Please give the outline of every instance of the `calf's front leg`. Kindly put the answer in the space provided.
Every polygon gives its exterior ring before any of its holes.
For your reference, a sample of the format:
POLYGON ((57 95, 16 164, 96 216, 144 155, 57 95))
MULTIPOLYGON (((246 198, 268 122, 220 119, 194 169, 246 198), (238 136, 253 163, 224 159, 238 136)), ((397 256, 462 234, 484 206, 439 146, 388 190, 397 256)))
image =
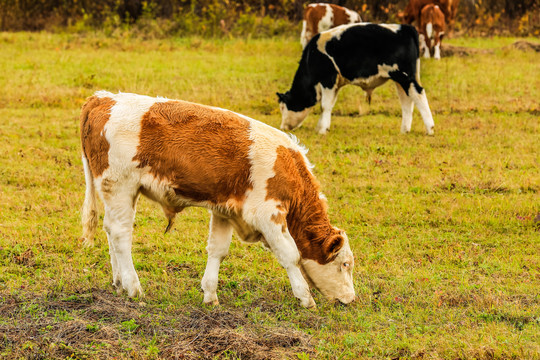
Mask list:
POLYGON ((309 287, 299 268, 300 254, 294 240, 287 230, 282 232, 281 226, 267 226, 267 229, 262 231, 264 237, 270 248, 276 257, 279 263, 284 267, 287 272, 294 296, 299 299, 302 306, 308 308, 315 308, 316 305, 311 295, 309 287))
POLYGON ((227 256, 232 237, 233 228, 231 224, 228 220, 213 213, 210 222, 210 230, 207 247, 208 257, 206 268, 201 284, 204 292, 204 303, 208 304, 217 305, 219 304, 216 291, 217 291, 218 277, 220 265, 223 259, 227 256))

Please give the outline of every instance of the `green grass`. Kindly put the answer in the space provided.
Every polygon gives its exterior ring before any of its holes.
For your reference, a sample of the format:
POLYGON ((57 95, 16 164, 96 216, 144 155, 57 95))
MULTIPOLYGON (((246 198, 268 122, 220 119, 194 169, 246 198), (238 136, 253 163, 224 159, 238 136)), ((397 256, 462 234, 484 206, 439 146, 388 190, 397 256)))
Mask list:
POLYGON ((145 199, 140 200, 135 228, 133 258, 147 297, 133 301, 113 293, 105 233, 98 231, 95 249, 83 249, 78 241, 84 188, 78 132, 78 112, 86 97, 100 89, 183 99, 234 110, 277 127, 281 123, 275 92, 289 89, 301 52, 296 38, 209 40, 194 38, 144 41, 132 38, 36 33, 0 33, 0 181, 0 335, 0 357, 165 358, 181 353, 188 357, 250 358, 347 359, 368 358, 485 359, 540 358, 540 233, 532 220, 540 210, 540 54, 507 48, 515 39, 455 38, 447 43, 493 49, 490 53, 422 61, 422 78, 436 123, 436 136, 425 136, 419 113, 415 112, 412 133, 400 135, 400 106, 392 83, 377 89, 369 108, 359 87, 343 88, 335 108, 331 132, 325 137, 314 133, 318 110, 294 133, 310 150, 308 155, 329 202, 332 223, 347 230, 356 259, 355 284, 359 301, 348 307, 330 305, 317 293, 318 311, 300 309, 292 294, 285 272, 267 250, 235 241, 221 268, 218 295, 222 304, 217 310, 203 306, 200 280, 204 271, 208 212, 194 207, 179 216, 172 232, 164 236, 166 222, 161 209, 145 199))

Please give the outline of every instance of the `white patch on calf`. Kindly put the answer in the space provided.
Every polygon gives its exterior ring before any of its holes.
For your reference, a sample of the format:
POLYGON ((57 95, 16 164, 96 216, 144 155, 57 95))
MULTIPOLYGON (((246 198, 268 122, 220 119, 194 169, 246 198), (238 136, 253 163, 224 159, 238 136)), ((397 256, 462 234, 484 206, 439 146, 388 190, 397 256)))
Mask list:
POLYGON ((319 33, 327 30, 333 27, 334 23, 334 17, 333 10, 331 6, 327 4, 323 4, 326 10, 324 16, 319 20, 318 25, 318 31, 319 33))
POLYGON ((440 43, 437 43, 434 48, 434 57, 436 60, 440 60, 441 57, 440 52, 440 43))
POLYGON ((307 24, 306 20, 303 20, 302 25, 301 37, 300 41, 301 41, 302 48, 305 48, 308 42, 311 37, 311 32, 308 33, 307 30, 307 24))
POLYGON ((361 22, 362 21, 360 15, 356 12, 349 9, 345 8, 345 12, 347 15, 349 19, 348 23, 350 24, 355 23, 361 22))
POLYGON ((427 36, 429 39, 433 39, 433 24, 430 22, 426 24, 426 32, 427 36))

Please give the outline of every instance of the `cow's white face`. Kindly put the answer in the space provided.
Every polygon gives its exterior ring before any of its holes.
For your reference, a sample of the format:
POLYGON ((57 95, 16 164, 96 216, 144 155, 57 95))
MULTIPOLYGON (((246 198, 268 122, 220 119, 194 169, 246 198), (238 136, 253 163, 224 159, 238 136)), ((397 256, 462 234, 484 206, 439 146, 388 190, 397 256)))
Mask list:
POLYGON ((283 130, 292 130, 300 126, 305 119, 308 115, 310 111, 310 108, 307 108, 301 111, 295 111, 289 110, 285 103, 280 101, 279 105, 282 116, 282 122, 280 128, 283 130))
POLYGON ((350 248, 348 240, 344 233, 344 243, 338 254, 334 260, 324 265, 320 264, 314 260, 306 259, 301 259, 301 266, 306 280, 319 290, 328 300, 337 300, 345 304, 351 303, 356 297, 353 282, 353 273, 354 261, 353 254, 350 248))

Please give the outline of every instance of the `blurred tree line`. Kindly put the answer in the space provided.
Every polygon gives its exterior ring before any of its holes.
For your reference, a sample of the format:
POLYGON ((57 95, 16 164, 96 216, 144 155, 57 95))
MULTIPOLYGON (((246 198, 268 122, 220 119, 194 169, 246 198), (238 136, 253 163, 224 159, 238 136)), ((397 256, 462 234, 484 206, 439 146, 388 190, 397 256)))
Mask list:
MULTIPOLYGON (((301 20, 304 6, 311 2, 298 0, 110 0, 0 0, 0 31, 28 30, 33 31, 72 28, 96 28, 132 25, 158 19, 168 25, 161 29, 162 35, 200 34, 217 36, 233 32, 241 34, 244 30, 249 32, 262 24, 272 29, 268 35, 276 34, 301 20)), ((463 33, 533 35, 540 35, 540 5, 538 0, 461 0, 456 25, 456 30, 463 33)), ((357 10, 365 21, 378 22, 401 22, 398 13, 404 9, 409 0, 335 0, 326 2, 333 3, 357 10)))

